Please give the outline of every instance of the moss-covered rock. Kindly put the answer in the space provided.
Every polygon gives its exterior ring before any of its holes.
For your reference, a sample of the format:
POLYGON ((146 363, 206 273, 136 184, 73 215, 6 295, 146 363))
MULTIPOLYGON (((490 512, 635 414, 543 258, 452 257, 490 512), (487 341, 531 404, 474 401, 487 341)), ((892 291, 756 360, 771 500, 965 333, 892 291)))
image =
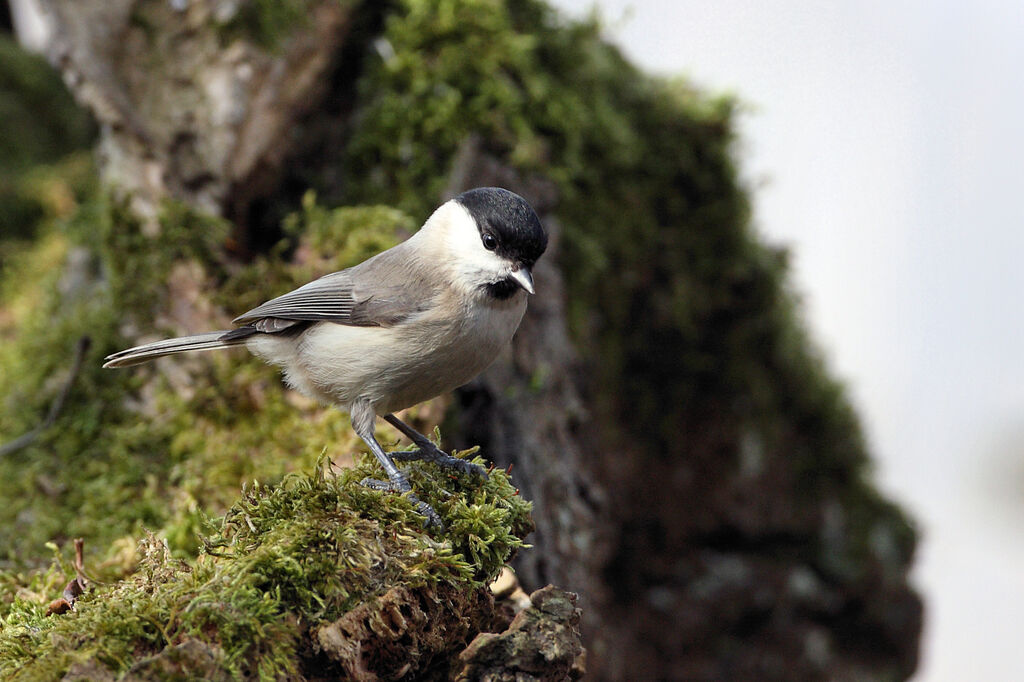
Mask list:
MULTIPOLYGON (((492 606, 477 594, 519 547, 531 527, 528 503, 519 498, 504 471, 493 471, 486 482, 440 475, 423 464, 410 468, 419 497, 430 502, 447 522, 447 532, 431 534, 423 530, 423 519, 406 499, 360 486, 360 479, 382 475, 369 458, 354 467, 336 472, 322 459, 311 474, 291 474, 277 486, 251 485, 223 518, 210 522, 202 540, 204 550, 195 562, 175 560, 167 543, 149 534, 139 546, 139 569, 123 581, 99 586, 79 599, 73 612, 50 616, 38 594, 17 596, 0 619, 0 675, 6 680, 58 680, 75 665, 91 662, 138 679, 162 679, 168 668, 183 671, 184 678, 195 679, 215 670, 234 676, 270 679, 299 674, 308 663, 318 676, 330 676, 317 654, 326 647, 319 629, 358 607, 367 612, 361 618, 375 618, 375 599, 396 588, 418 591, 418 601, 437 604, 433 615, 467 623, 462 630, 452 627, 434 631, 434 653, 459 649, 487 623, 492 606)), ((360 662, 421 672, 432 662, 425 649, 405 647, 404 660, 395 648, 363 637, 360 662), (373 655, 375 646, 385 646, 388 655, 373 655)), ((347 638, 353 633, 335 633, 334 640, 347 638)))

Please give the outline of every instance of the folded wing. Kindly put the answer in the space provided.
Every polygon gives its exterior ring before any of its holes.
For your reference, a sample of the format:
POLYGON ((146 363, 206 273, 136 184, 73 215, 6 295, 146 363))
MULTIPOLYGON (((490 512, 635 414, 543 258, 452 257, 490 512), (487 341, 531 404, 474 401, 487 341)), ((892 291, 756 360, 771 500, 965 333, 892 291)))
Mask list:
POLYGON ((393 326, 414 315, 428 309, 437 295, 439 286, 429 286, 424 278, 411 271, 408 260, 403 260, 396 247, 352 268, 327 275, 263 304, 236 318, 233 323, 255 328, 258 332, 273 333, 284 331, 301 322, 324 321, 353 326, 393 326))

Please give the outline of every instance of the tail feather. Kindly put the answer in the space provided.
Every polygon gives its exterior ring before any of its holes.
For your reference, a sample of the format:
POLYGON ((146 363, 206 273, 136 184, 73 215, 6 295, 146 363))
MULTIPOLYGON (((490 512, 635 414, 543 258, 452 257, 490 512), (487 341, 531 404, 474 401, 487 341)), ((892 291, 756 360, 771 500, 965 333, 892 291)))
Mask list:
POLYGON ((225 338, 229 331, 217 331, 170 339, 147 344, 117 352, 106 357, 103 367, 108 368, 125 367, 144 363, 160 357, 184 352, 210 350, 244 344, 246 337, 237 335, 225 338))

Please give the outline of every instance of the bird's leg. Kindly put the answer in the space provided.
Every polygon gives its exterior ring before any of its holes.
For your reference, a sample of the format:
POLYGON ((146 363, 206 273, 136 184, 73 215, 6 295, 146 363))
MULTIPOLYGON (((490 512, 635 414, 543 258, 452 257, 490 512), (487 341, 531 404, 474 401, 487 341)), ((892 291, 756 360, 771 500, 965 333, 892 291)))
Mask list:
POLYGON ((353 428, 359 437, 365 442, 386 472, 388 477, 388 481, 366 478, 361 481, 362 485, 379 490, 387 490, 403 494, 408 493, 408 498, 416 505, 417 511, 425 517, 425 526, 436 526, 443 529, 445 525, 434 509, 428 504, 419 500, 412 491, 412 487, 405 475, 397 468, 392 459, 383 449, 374 437, 375 414, 368 402, 357 402, 350 411, 353 428))
POLYGON ((413 451, 392 452, 391 456, 397 461, 422 460, 436 463, 440 467, 454 470, 466 474, 475 474, 485 479, 489 478, 487 472, 480 466, 471 462, 451 456, 443 451, 425 436, 398 419, 394 414, 387 414, 382 417, 412 441, 418 449, 413 451))

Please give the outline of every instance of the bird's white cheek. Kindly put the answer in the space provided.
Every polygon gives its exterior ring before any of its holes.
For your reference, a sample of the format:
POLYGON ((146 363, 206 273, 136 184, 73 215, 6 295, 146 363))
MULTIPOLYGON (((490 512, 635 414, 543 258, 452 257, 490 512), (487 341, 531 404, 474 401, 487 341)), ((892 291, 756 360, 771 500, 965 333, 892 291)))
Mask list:
POLYGON ((454 270, 457 276, 474 286, 498 280, 507 275, 513 265, 483 246, 479 229, 475 221, 465 208, 453 201, 440 208, 431 221, 436 220, 436 225, 442 233, 446 251, 444 259, 454 270))

